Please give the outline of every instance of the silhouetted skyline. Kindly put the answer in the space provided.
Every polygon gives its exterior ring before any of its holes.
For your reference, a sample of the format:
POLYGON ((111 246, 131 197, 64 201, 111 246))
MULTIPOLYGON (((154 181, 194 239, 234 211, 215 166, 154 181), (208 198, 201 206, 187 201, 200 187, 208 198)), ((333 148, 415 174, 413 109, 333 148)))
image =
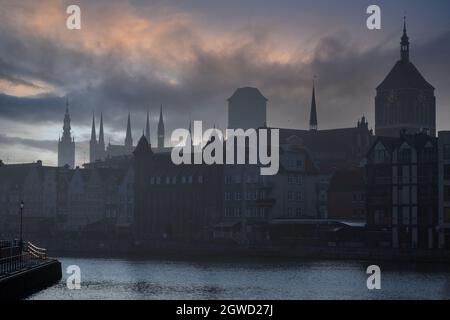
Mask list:
POLYGON ((374 90, 398 58, 398 47, 403 15, 408 14, 408 30, 411 42, 411 59, 429 81, 436 87, 437 105, 437 130, 446 129, 446 121, 450 116, 448 85, 450 46, 449 1, 433 1, 432 5, 422 1, 382 1, 378 3, 382 9, 382 31, 369 31, 365 26, 367 2, 348 0, 329 11, 329 1, 284 1, 280 2, 252 1, 241 3, 198 1, 95 1, 80 1, 83 17, 82 31, 70 31, 65 28, 65 2, 49 1, 36 2, 28 1, 5 1, 0 12, 0 137, 0 159, 13 162, 42 160, 48 164, 56 164, 57 140, 62 131, 66 97, 69 96, 72 129, 77 145, 76 164, 87 161, 92 112, 103 113, 106 136, 114 143, 122 142, 125 136, 126 122, 129 111, 133 119, 133 139, 138 138, 146 124, 146 112, 150 112, 151 136, 155 143, 160 104, 164 104, 166 132, 170 133, 175 128, 186 127, 190 119, 201 120, 212 127, 215 122, 219 128, 226 126, 226 100, 237 87, 256 86, 268 97, 268 120, 270 125, 308 129, 312 78, 317 74, 316 91, 319 121, 322 129, 352 126, 364 113, 374 128, 374 90))

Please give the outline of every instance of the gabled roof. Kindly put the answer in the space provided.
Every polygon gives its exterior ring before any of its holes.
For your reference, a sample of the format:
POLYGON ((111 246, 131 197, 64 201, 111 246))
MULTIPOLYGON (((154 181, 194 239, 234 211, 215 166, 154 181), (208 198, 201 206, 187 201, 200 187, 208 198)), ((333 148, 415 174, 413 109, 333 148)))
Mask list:
POLYGON ((414 65, 414 64, 408 61, 403 61, 401 60, 396 63, 392 69, 383 81, 377 88, 377 90, 405 89, 417 89, 434 90, 433 86, 425 80, 425 79, 414 65))

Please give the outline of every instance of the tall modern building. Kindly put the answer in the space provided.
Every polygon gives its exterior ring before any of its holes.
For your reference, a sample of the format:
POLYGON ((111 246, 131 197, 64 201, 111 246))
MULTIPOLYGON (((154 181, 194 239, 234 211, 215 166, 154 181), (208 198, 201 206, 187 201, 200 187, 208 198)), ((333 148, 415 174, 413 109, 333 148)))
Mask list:
POLYGON ((63 129, 63 133, 62 138, 59 139, 58 144, 58 166, 61 167, 67 165, 71 168, 74 168, 75 164, 75 144, 74 139, 71 135, 71 127, 70 123, 71 121, 69 111, 69 105, 67 100, 66 107, 63 129))
POLYGON ((403 129, 407 134, 412 134, 420 132, 425 132, 432 136, 436 136, 436 101, 434 93, 434 87, 429 83, 425 79, 410 60, 410 44, 407 32, 405 19, 400 48, 400 59, 395 65, 380 85, 376 88, 377 94, 375 100, 376 136, 383 136, 398 137, 403 129))
POLYGON ((267 122, 266 117, 268 99, 263 96, 257 88, 247 87, 242 88, 238 88, 228 100, 228 128, 233 129, 242 129, 246 130, 251 128, 255 129, 266 126, 267 122))

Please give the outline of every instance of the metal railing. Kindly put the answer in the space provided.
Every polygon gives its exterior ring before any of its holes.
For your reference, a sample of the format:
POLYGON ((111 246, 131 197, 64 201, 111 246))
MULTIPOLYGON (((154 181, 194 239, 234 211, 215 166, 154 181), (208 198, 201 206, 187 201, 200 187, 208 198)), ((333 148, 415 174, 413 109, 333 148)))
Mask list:
POLYGON ((8 257, 0 259, 0 277, 22 270, 32 267, 36 266, 42 263, 42 260, 33 256, 28 253, 23 253, 18 255, 8 257))
MULTIPOLYGON (((2 277, 15 272, 36 266, 43 263, 47 258, 47 250, 43 248, 38 247, 29 242, 25 242, 22 247, 22 251, 20 254, 20 248, 18 254, 13 254, 6 257, 0 258, 0 277, 2 277)), ((17 243, 14 241, 8 241, 9 244, 9 248, 17 248, 17 243)), ((5 245, 4 249, 7 248, 5 245)))
POLYGON ((34 245, 30 242, 26 242, 24 247, 23 250, 28 253, 34 257, 38 259, 45 260, 47 259, 47 250, 43 248, 38 247, 34 245))

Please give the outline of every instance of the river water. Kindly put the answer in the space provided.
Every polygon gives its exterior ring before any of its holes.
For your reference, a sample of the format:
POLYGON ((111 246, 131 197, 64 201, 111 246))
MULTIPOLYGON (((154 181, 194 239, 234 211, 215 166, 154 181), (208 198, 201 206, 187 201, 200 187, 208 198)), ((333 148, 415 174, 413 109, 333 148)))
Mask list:
POLYGON ((450 265, 410 264, 380 264, 381 272, 381 290, 368 290, 366 284, 367 278, 366 269, 369 263, 361 262, 336 261, 274 262, 195 262, 156 260, 146 261, 113 259, 69 258, 59 258, 63 266, 63 279, 57 284, 30 297, 30 299, 281 299, 285 300, 296 299, 450 299, 450 265), (68 265, 78 265, 81 271, 81 290, 69 290, 66 283, 69 276, 66 272, 68 265))

